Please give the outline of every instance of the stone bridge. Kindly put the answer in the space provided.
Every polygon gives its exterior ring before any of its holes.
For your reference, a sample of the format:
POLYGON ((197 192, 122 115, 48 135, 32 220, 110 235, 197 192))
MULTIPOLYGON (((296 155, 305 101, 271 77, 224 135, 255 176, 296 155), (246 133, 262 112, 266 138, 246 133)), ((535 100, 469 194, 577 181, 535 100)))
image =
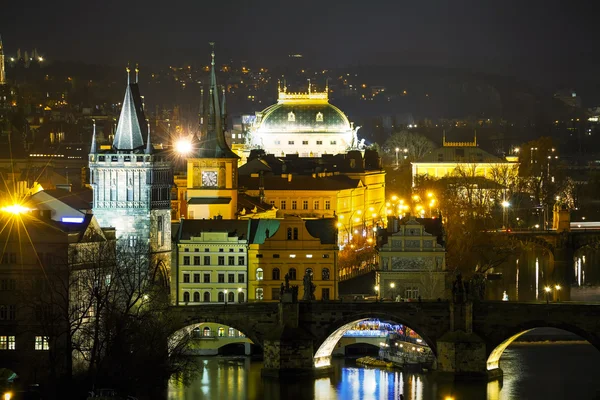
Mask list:
POLYGON ((262 373, 278 376, 286 374, 313 374, 326 369, 329 364, 331 355, 339 339, 358 321, 375 318, 401 323, 416 331, 431 348, 437 359, 438 371, 455 377, 486 378, 502 375, 497 363, 504 349, 520 335, 535 327, 555 327, 577 334, 600 350, 600 305, 573 303, 549 303, 489 302, 456 304, 442 300, 442 302, 318 302, 282 303, 259 303, 187 306, 173 306, 172 310, 180 322, 180 329, 174 336, 184 333, 203 322, 215 322, 238 329, 264 350, 265 366, 262 373))
POLYGON ((587 230, 581 229, 561 232, 553 231, 513 231, 505 233, 497 233, 502 235, 506 234, 510 237, 525 243, 530 243, 547 249, 551 255, 555 264, 567 264, 564 266, 569 266, 573 261, 574 253, 581 248, 588 246, 595 247, 600 247, 600 230, 596 229, 587 230))

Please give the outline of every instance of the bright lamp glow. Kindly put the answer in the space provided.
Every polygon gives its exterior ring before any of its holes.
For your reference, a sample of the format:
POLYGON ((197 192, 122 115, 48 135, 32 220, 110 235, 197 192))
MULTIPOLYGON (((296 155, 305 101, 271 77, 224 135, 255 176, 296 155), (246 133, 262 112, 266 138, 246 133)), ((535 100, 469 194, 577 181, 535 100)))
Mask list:
POLYGON ((175 149, 177 153, 183 154, 187 154, 191 152, 192 150, 192 145, 190 141, 185 139, 179 139, 175 144, 175 149))
POLYGON ((504 206, 505 208, 510 206, 510 203, 507 201, 503 201, 502 204, 503 208, 504 206))
POLYGON ((2 211, 15 214, 21 214, 30 211, 30 209, 21 205, 17 204, 12 205, 6 206, 2 208, 2 211))

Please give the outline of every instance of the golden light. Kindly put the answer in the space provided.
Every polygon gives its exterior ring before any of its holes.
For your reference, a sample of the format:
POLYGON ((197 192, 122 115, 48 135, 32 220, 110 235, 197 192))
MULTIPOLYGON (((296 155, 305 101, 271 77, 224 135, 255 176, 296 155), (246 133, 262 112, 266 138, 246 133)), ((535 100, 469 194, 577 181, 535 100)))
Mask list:
POLYGON ((386 207, 390 207, 391 203, 390 202, 386 202, 386 207))
POLYGON ((454 400, 456 399, 452 396, 447 396, 446 395, 445 400, 454 400))
POLYGON ((6 392, 3 397, 4 400, 11 400, 12 396, 12 392, 6 392))
POLYGON ((372 238, 368 238, 367 241, 370 245, 373 241, 373 239, 372 238))
POLYGON ((355 222, 358 222, 356 223, 360 222, 360 218, 356 217, 358 218, 355 218, 355 222))
POLYGON ((180 154, 187 154, 191 152, 192 150, 192 145, 190 141, 186 139, 179 139, 175 144, 175 151, 180 154))
POLYGON ((374 209, 375 208, 371 207, 370 206, 369 211, 374 211, 374 209))
POLYGON ((431 206, 429 207, 433 207, 435 203, 435 200, 433 199, 431 200, 429 205, 431 206))
POLYGON ((419 200, 419 196, 417 195, 413 195, 412 198, 414 201, 418 201, 419 200))
POLYGON ((544 289, 546 293, 549 293, 551 290, 552 289, 548 286, 547 285, 544 289))
POLYGON ((431 198, 432 196, 433 198, 433 193, 432 192, 428 192, 427 195, 427 197, 431 198))
POLYGON ((395 195, 393 195, 391 199, 393 200, 391 201, 395 201, 399 198, 395 195))
POLYGON ((392 289, 395 288, 395 284, 393 281, 390 285, 390 286, 392 289))
POLYGON ((21 205, 17 204, 13 204, 13 205, 6 206, 1 209, 2 211, 14 214, 20 214, 25 213, 30 211, 30 209, 21 205))
POLYGON ((357 210, 357 214, 360 215, 362 214, 362 211, 361 210, 357 210))
POLYGON ((387 208, 386 212, 389 216, 392 212, 392 210, 388 209, 387 208))
POLYGON ((344 215, 339 215, 338 218, 340 219, 344 219, 344 215))
POLYGON ((561 288, 561 286, 560 285, 556 285, 555 288, 558 292, 561 288))
POLYGON ((416 208, 418 212, 419 211, 423 209, 423 206, 422 205, 418 205, 416 208))
POLYGON ((374 288, 375 291, 379 291, 379 285, 376 285, 374 288))
POLYGON ((377 217, 377 213, 372 213, 372 217, 374 218, 377 217))
POLYGON ((339 228, 342 227, 342 223, 341 222, 337 222, 336 226, 339 228))

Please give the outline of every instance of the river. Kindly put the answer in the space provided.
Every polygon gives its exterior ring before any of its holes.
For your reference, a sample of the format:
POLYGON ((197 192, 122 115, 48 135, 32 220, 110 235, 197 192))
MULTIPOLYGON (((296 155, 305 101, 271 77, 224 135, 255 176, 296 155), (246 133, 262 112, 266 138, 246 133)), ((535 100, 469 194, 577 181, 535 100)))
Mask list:
POLYGON ((437 400, 452 396, 456 400, 474 400, 575 399, 579 400, 600 399, 600 353, 590 345, 584 342, 512 344, 503 355, 499 364, 505 374, 501 382, 452 384, 439 381, 430 374, 418 374, 358 367, 350 360, 334 359, 334 370, 330 377, 308 381, 284 382, 261 379, 260 372, 263 363, 251 361, 247 358, 241 360, 224 357, 199 357, 197 362, 203 365, 202 373, 187 387, 177 382, 169 382, 168 400, 217 399, 229 400, 258 399, 275 400, 316 399, 369 400, 398 399, 401 393, 406 400, 437 400))

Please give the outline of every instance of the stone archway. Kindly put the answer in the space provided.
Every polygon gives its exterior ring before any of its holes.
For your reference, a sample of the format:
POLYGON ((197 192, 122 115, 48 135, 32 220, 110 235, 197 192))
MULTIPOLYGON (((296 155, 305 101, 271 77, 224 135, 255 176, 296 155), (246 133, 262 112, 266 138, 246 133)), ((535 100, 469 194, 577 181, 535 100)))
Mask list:
POLYGON ((211 324, 218 325, 224 329, 226 328, 225 333, 220 339, 218 328, 216 330, 211 328, 209 330, 211 337, 226 342, 214 347, 216 349, 222 346, 233 343, 249 343, 257 346, 261 348, 263 347, 263 342, 261 337, 247 327, 242 324, 232 324, 231 322, 215 318, 217 319, 208 319, 201 321, 190 323, 174 332, 168 339, 169 352, 172 351, 183 343, 186 338, 190 337, 196 328, 200 328, 200 336, 204 335, 207 324, 211 324), (229 328, 232 328, 244 335, 244 337, 232 338, 229 337, 229 328))
POLYGON ((412 323, 403 318, 398 316, 379 313, 363 313, 347 317, 332 323, 329 328, 324 337, 320 338, 317 343, 318 347, 314 355, 313 360, 315 368, 329 367, 331 363, 331 355, 337 343, 348 330, 357 323, 367 320, 376 318, 383 321, 391 321, 408 327, 414 331, 422 338, 432 351, 437 358, 437 351, 435 338, 428 335, 425 329, 418 326, 418 324, 412 323))

